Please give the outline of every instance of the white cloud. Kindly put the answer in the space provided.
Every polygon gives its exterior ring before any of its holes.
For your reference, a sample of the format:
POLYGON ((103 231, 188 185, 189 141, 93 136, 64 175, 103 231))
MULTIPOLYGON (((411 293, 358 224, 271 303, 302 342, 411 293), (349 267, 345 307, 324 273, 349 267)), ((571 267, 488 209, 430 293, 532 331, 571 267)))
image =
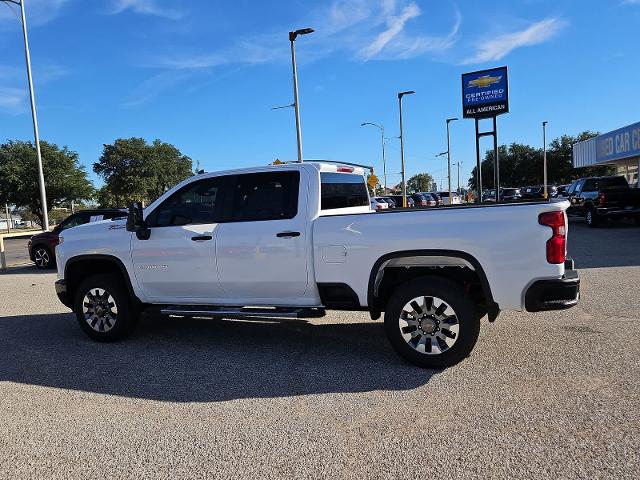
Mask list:
MULTIPOLYGON (((299 49, 305 51, 298 58, 299 63, 311 61, 341 52, 360 60, 394 60, 412 58, 429 53, 438 54, 450 49, 457 39, 462 17, 456 7, 453 25, 448 33, 442 36, 429 36, 408 31, 408 23, 422 15, 416 1, 400 0, 334 0, 311 11, 307 19, 296 23, 297 26, 312 26, 317 31, 300 41, 299 49)), ((164 71, 167 75, 160 73, 153 76, 141 88, 141 94, 128 102, 127 106, 135 106, 146 102, 173 86, 182 77, 170 75, 166 72, 183 72, 194 76, 196 72, 223 66, 241 66, 271 63, 290 63, 290 53, 285 28, 280 28, 276 31, 243 36, 213 52, 181 51, 171 51, 147 58, 140 66, 164 71)))
POLYGON ((550 18, 535 23, 521 31, 503 34, 491 40, 481 42, 475 54, 462 63, 469 64, 500 60, 512 51, 517 48, 536 45, 544 42, 557 35, 562 28, 566 25, 565 21, 559 18, 550 18))
POLYGON ((178 20, 184 17, 185 12, 172 8, 161 6, 157 0, 112 0, 112 5, 111 14, 118 14, 128 10, 130 10, 136 13, 146 15, 156 16, 171 20, 178 20))
POLYGON ((0 86, 0 109, 13 113, 18 113, 23 110, 24 102, 26 98, 26 91, 22 89, 0 86))
MULTIPOLYGON (((37 26, 45 24, 53 20, 58 17, 63 7, 72 0, 30 0, 24 4, 27 17, 28 26, 37 26)), ((20 9, 17 5, 1 2, 5 4, 0 7, 0 25, 6 26, 11 25, 20 26, 20 9)))
POLYGON ((146 80, 135 89, 129 97, 123 104, 124 107, 133 107, 142 105, 148 102, 163 92, 171 89, 175 87, 180 83, 188 78, 187 72, 175 71, 165 71, 154 76, 146 80))
MULTIPOLYGON (((386 20, 387 29, 377 35, 373 42, 359 52, 359 56, 366 60, 371 59, 387 46, 387 44, 403 31, 405 26, 408 21, 421 15, 421 11, 417 4, 412 2, 403 8, 399 15, 390 15, 386 20)), ((391 6, 389 2, 385 2, 384 9, 387 13, 391 6)))

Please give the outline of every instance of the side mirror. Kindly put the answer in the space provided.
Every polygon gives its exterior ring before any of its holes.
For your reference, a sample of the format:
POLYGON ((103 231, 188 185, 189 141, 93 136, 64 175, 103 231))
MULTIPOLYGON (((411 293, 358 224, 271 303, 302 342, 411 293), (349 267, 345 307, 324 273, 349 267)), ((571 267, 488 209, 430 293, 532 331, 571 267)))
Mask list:
POLYGON ((147 240, 150 235, 150 230, 143 218, 143 208, 141 202, 132 202, 129 207, 126 225, 126 231, 135 232, 138 239, 143 240, 147 240))

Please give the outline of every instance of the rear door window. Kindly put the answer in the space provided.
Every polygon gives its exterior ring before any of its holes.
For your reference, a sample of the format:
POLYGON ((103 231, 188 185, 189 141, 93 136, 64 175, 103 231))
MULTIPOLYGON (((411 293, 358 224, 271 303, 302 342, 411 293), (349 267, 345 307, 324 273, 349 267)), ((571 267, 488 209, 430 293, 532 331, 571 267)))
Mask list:
POLYGON ((327 172, 321 172, 321 209, 326 210, 352 207, 369 206, 369 198, 367 188, 363 177, 359 175, 351 174, 327 172))
POLYGON ((233 202, 230 221, 238 222, 245 221, 259 221, 291 219, 297 215, 300 177, 300 173, 296 171, 270 172, 240 175, 236 176, 233 197, 233 202))

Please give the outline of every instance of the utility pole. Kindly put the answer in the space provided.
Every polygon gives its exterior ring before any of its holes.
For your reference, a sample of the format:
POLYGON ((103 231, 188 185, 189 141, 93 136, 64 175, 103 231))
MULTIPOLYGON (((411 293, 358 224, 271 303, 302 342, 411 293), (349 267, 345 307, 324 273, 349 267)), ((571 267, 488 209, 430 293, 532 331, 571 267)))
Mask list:
POLYGON ((384 126, 369 122, 361 123, 361 126, 373 126, 378 128, 381 132, 381 136, 382 158, 383 167, 384 189, 384 195, 388 194, 387 185, 386 159, 385 148, 384 126))
POLYGON ((452 191, 451 186, 451 156, 450 149, 451 151, 450 140, 450 123, 459 119, 456 118, 446 118, 447 141, 447 148, 448 170, 448 187, 449 201, 450 201, 449 205, 451 205, 451 200, 452 196, 451 195, 452 191))
POLYGON ((5 210, 7 225, 7 233, 10 233, 11 223, 11 219, 9 210, 8 205, 9 204, 5 203, 5 210))
POLYGON ((313 33, 314 31, 311 27, 289 32, 289 38, 291 46, 291 50, 293 74, 294 101, 295 117, 296 125, 297 147, 298 162, 303 163, 302 139, 301 128, 300 113, 298 89, 297 69, 295 47, 295 41, 298 36, 313 33))
POLYGON ((27 73, 29 89, 32 118, 34 134, 34 138, 37 157, 39 184, 41 205, 43 216, 43 230, 49 230, 48 219, 48 211, 47 204, 41 152, 37 116, 35 98, 32 76, 30 54, 25 9, 25 0, 0 0, 6 3, 12 3, 19 6, 21 11, 21 21, 22 25, 25 55, 27 73))
POLYGON ((547 174, 547 157, 546 152, 547 154, 546 137, 546 125, 548 124, 547 120, 542 122, 543 132, 543 174, 544 194, 544 198, 548 200, 548 192, 547 181, 548 183, 547 174))
POLYGON ((460 194, 460 168, 463 162, 460 161, 453 164, 457 166, 457 193, 460 194))
POLYGON ((402 185, 403 208, 407 208, 406 182, 405 177, 405 170, 404 147, 403 122, 402 98, 406 95, 414 94, 416 91, 406 91, 398 93, 399 107, 400 132, 401 154, 401 163, 402 185))

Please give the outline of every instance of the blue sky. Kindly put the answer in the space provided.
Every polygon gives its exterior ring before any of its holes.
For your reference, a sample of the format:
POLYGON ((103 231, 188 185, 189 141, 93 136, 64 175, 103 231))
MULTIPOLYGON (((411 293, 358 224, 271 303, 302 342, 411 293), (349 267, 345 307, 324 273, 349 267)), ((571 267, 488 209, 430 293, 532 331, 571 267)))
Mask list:
MULTIPOLYGON (((606 131, 640 120, 638 35, 640 0, 527 0, 519 1, 373 0, 266 1, 164 0, 26 0, 33 66, 42 138, 77 150, 89 173, 104 145, 119 137, 139 136, 171 142, 209 171, 232 167, 268 164, 276 158, 292 160, 296 155, 293 109, 271 110, 292 102, 291 71, 287 31, 309 26, 317 31, 297 41, 304 152, 306 158, 329 158, 381 166, 378 131, 359 127, 362 122, 383 123, 389 137, 398 136, 397 91, 413 89, 417 94, 404 100, 407 174, 428 170, 438 181, 446 177, 446 159, 433 157, 446 148, 444 118, 461 115, 460 73, 508 64, 511 113, 499 117, 499 143, 520 142, 541 145, 541 121, 549 120, 549 137, 590 129, 606 131)), ((19 19, 6 5, 0 5, 0 140, 32 138, 19 19)), ((463 161, 463 184, 475 161, 473 120, 462 120, 452 125, 452 160, 463 161)), ((388 140, 389 184, 399 181, 400 162, 398 140, 388 140)))

